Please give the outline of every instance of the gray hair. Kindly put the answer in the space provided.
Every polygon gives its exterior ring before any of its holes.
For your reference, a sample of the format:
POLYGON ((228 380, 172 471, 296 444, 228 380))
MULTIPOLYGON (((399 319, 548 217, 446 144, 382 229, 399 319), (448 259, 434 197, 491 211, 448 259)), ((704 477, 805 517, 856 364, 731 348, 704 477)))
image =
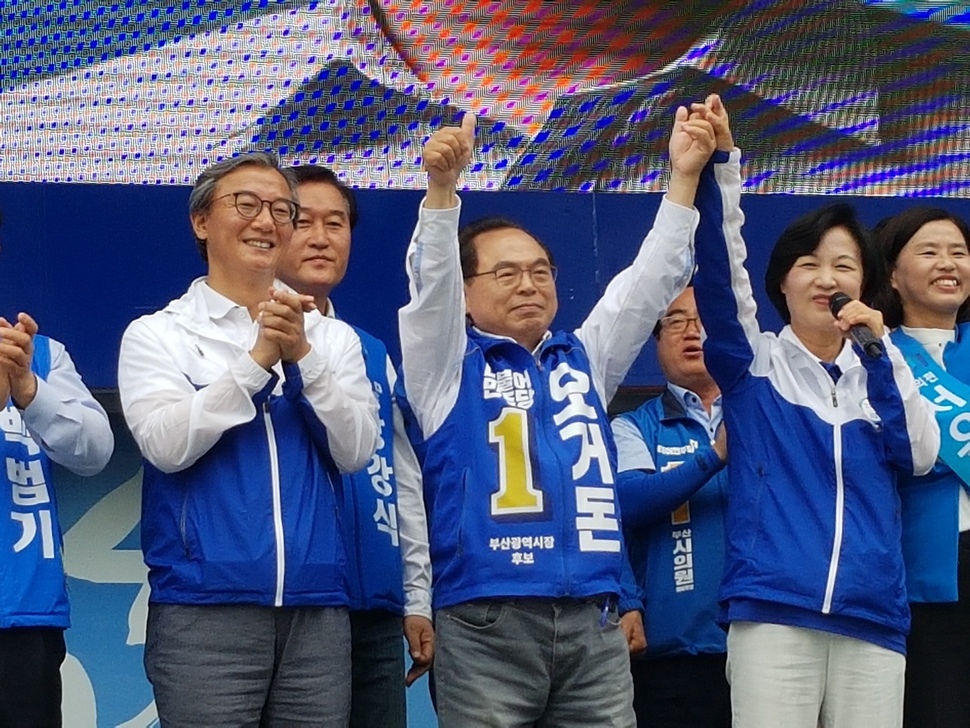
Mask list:
MULTIPOLYGON (((222 160, 208 167, 198 176, 189 197, 189 217, 209 211, 216 185, 221 178, 241 167, 249 165, 275 170, 285 179, 294 199, 297 199, 298 181, 290 169, 281 167, 279 159, 274 152, 266 151, 248 153, 222 160)), ((208 262, 206 241, 196 237, 196 245, 203 260, 208 262)))

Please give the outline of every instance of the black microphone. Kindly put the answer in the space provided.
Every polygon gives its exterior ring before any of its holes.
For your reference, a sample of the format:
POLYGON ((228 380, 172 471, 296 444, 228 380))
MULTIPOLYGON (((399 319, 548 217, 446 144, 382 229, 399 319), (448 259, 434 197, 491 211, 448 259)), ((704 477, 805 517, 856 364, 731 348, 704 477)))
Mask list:
MULTIPOLYGON (((869 357, 878 358, 883 354, 884 350, 883 344, 869 327, 863 324, 855 324, 850 327, 849 334, 853 342, 857 344, 869 357)), ((829 307, 832 314, 837 318, 844 306, 853 300, 846 293, 839 291, 832 294, 829 299, 829 307)))

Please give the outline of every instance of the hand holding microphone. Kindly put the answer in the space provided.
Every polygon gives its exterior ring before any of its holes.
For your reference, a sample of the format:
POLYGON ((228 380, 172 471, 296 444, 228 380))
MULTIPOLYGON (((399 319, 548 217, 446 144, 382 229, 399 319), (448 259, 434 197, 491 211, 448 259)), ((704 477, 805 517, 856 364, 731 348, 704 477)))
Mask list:
POLYGON ((882 314, 860 302, 852 299, 843 292, 839 291, 832 294, 829 299, 829 307, 834 317, 838 320, 840 327, 863 351, 868 357, 877 358, 882 355, 884 348, 880 338, 884 330, 882 314))

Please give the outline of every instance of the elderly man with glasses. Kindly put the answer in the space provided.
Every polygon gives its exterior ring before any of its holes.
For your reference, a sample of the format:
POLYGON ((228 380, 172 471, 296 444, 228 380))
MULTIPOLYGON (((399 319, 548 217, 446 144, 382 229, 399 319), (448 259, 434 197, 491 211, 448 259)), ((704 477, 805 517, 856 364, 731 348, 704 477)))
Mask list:
POLYGON ((223 161, 202 172, 189 196, 189 214, 199 250, 208 265, 208 275, 193 282, 184 296, 129 325, 122 342, 118 378, 124 415, 144 458, 142 542, 151 586, 145 661, 162 725, 347 725, 350 695, 350 636, 344 550, 335 519, 340 474, 360 470, 374 453, 378 437, 377 405, 367 379, 359 338, 347 324, 321 316, 311 301, 275 280, 277 262, 290 240, 298 211, 295 180, 271 155, 258 153, 223 161))
POLYGON ((730 690, 725 677, 726 634, 716 623, 717 593, 723 570, 725 545, 723 516, 727 497, 726 436, 722 420, 720 391, 705 367, 700 324, 692 286, 675 299, 654 330, 658 361, 668 383, 662 395, 613 420, 612 426, 618 449, 618 490, 629 556, 646 611, 647 652, 633 660, 634 704, 640 725, 686 728, 731 728, 730 690))
POLYGON ((490 217, 458 230, 461 204, 455 190, 474 148, 474 117, 466 114, 461 127, 438 130, 424 147, 429 187, 406 258, 412 300, 400 313, 406 415, 423 469, 437 635, 435 674, 439 721, 442 728, 505 725, 632 726, 634 721, 627 641, 619 625, 617 601, 623 560, 619 515, 615 495, 615 459, 605 407, 663 311, 688 280, 696 212, 691 208, 699 176, 713 149, 712 127, 680 108, 670 137, 671 182, 653 227, 631 267, 620 273, 576 332, 549 332, 558 304, 552 251, 515 222, 490 217))

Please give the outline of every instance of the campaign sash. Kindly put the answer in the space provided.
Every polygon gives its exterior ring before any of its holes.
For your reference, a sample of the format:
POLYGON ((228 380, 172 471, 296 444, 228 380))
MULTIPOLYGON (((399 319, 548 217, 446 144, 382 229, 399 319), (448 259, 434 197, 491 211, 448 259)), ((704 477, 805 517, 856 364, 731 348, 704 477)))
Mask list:
POLYGON ((918 341, 901 330, 893 332, 892 338, 903 355, 913 374, 920 392, 933 408, 941 433, 940 459, 960 478, 964 487, 970 492, 970 386, 954 377, 941 367, 918 341))

